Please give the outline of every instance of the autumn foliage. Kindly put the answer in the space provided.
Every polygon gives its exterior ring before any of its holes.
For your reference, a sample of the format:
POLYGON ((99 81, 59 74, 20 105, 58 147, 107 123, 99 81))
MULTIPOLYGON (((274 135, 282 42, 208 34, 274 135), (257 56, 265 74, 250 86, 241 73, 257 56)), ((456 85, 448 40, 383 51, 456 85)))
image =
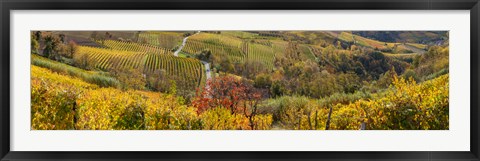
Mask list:
POLYGON ((431 32, 420 31, 416 34, 428 33, 432 38, 413 37, 398 32, 371 31, 367 32, 332 31, 157 31, 31 31, 31 130, 449 130, 449 57, 448 32, 437 31, 431 32), (391 41, 363 37, 362 34, 374 37, 399 36, 391 41))
POLYGON ((255 117, 256 117, 259 103, 261 102, 263 98, 262 91, 253 87, 253 85, 245 80, 239 79, 232 76, 221 76, 207 81, 207 88, 201 91, 201 93, 199 89, 197 92, 197 97, 192 101, 193 106, 197 108, 197 112, 201 113, 207 110, 217 108, 221 108, 228 109, 232 115, 242 115, 248 119, 250 129, 255 129, 256 125, 255 117))
MULTIPOLYGON (((226 130, 257 129, 266 130, 271 128, 272 120, 272 115, 258 115, 254 113, 239 113, 240 111, 233 113, 227 108, 216 108, 208 109, 199 114, 196 108, 184 104, 183 100, 173 95, 153 92, 134 90, 124 90, 113 88, 102 88, 96 85, 88 83, 70 76, 58 74, 47 69, 32 65, 32 84, 31 98, 32 100, 32 129, 43 130, 158 130, 199 130, 203 129, 216 130, 226 130)), ((245 107, 241 100, 240 103, 232 103, 245 107)), ((236 107, 240 110, 240 106, 236 107)))

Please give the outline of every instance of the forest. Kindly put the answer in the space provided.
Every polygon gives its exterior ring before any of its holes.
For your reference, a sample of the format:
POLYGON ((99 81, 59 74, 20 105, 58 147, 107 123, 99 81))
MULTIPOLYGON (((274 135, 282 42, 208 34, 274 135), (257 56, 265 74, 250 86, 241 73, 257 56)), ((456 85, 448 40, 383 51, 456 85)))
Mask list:
POLYGON ((449 130, 449 31, 220 31, 31 31, 30 37, 31 43, 31 130, 37 130, 449 130))

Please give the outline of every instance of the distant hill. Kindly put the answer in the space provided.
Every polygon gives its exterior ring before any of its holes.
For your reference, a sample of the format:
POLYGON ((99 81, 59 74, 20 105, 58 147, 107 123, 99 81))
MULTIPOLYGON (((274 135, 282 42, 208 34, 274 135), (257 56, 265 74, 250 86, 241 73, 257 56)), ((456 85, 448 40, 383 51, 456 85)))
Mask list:
POLYGON ((445 40, 448 40, 448 31, 353 31, 353 34, 359 35, 363 37, 374 39, 379 41, 390 42, 403 42, 414 43, 431 44, 433 43, 437 45, 439 44, 443 44, 445 40))

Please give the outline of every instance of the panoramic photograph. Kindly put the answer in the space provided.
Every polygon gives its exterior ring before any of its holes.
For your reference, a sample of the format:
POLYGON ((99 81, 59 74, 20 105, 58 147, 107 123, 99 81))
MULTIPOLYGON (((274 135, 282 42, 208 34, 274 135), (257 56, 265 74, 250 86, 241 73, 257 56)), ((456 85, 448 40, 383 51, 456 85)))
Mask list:
POLYGON ((265 31, 244 30, 192 31, 113 31, 100 30, 96 31, 30 31, 31 49, 31 86, 31 130, 449 130, 449 31, 443 31, 265 31))

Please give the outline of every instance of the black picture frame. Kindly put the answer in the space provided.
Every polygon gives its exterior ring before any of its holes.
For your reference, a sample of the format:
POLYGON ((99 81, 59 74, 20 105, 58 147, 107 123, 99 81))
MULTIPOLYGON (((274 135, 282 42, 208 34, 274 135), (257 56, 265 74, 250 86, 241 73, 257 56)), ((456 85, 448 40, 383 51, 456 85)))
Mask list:
POLYGON ((434 160, 479 160, 479 110, 480 68, 479 45, 479 0, 303 0, 299 1, 291 0, 61 0, 0 0, 1 11, 0 15, 2 24, 0 34, 1 38, 0 71, 1 80, 0 87, 1 96, 0 101, 0 159, 5 160, 417 160, 421 161, 434 160), (190 152, 80 152, 46 152, 10 151, 10 102, 11 98, 10 91, 14 89, 10 88, 11 79, 10 54, 10 34, 11 28, 10 11, 15 10, 85 10, 115 10, 119 9, 126 10, 188 10, 192 9, 209 10, 256 10, 260 9, 271 10, 279 9, 304 10, 413 10, 470 10, 470 55, 471 71, 470 144, 470 151, 456 152, 445 151, 441 152, 431 152, 427 151, 415 152, 342 152, 338 151, 320 152, 224 152, 208 152, 204 151, 190 152))

